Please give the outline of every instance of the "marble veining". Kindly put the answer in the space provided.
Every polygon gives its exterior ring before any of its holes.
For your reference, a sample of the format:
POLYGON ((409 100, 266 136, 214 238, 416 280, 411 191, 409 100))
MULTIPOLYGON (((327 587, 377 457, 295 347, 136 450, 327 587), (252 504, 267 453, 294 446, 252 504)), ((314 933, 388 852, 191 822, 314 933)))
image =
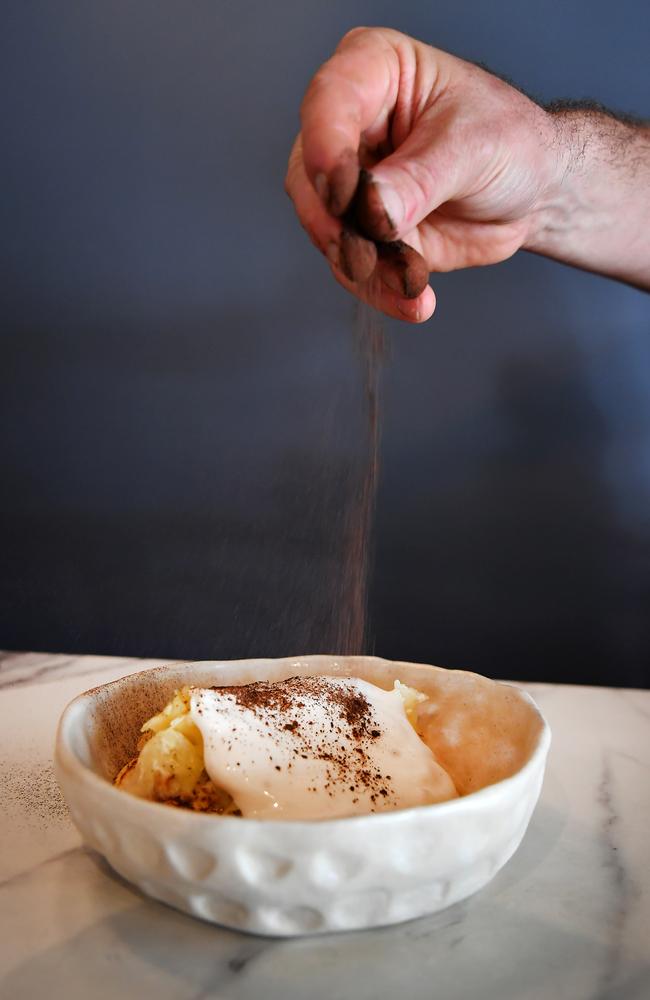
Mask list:
POLYGON ((619 819, 613 796, 612 773, 608 752, 603 750, 602 759, 601 777, 598 789, 598 802, 602 808, 602 821, 601 825, 604 855, 604 869, 611 874, 612 890, 611 921, 611 934, 600 991, 604 996, 610 990, 619 970, 621 959, 621 949, 624 937, 625 922, 628 911, 628 876, 618 850, 616 829, 619 819))
MULTIPOLYGON (((114 673, 124 666, 123 674, 132 671, 133 659, 102 656, 69 656, 57 654, 17 653, 4 651, 0 653, 0 689, 22 685, 31 685, 35 683, 47 683, 59 679, 63 673, 66 678, 72 676, 79 677, 95 675, 105 672, 114 673)), ((161 660, 139 661, 152 666, 165 662, 161 660)))
POLYGON ((0 824, 0 998, 64 997, 68 1000, 138 996, 139 1000, 206 1000, 212 998, 283 1000, 380 1000, 385 997, 520 1000, 644 999, 650 996, 650 781, 650 692, 541 684, 526 685, 548 718, 555 735, 542 796, 522 846, 489 886, 472 898, 435 915, 396 928, 294 941, 251 938, 207 924, 149 900, 114 874, 97 854, 82 846, 51 781, 51 756, 56 722, 65 704, 81 690, 164 661, 0 652, 0 762, 5 785, 0 824))

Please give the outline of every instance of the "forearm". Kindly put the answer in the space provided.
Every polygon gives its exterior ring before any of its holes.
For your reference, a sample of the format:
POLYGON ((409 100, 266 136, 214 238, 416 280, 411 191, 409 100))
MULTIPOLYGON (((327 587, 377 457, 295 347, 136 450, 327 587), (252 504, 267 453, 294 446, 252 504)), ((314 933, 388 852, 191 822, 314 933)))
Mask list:
POLYGON ((563 109, 549 112, 556 136, 548 155, 555 159, 556 180, 536 212, 530 234, 524 245, 525 249, 650 290, 650 128, 642 124, 631 124, 617 119, 599 110, 563 109))

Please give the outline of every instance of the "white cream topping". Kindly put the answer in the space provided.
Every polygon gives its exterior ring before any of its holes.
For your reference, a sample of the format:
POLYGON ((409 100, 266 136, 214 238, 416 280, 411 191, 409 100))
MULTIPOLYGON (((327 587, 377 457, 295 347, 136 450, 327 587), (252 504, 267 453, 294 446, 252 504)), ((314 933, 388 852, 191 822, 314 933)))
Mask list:
POLYGON ((399 691, 387 691, 358 678, 297 677, 273 684, 261 683, 236 688, 196 689, 191 695, 190 715, 203 736, 205 769, 213 782, 232 796, 244 817, 294 819, 332 818, 426 804, 456 797, 454 784, 408 721, 399 691))

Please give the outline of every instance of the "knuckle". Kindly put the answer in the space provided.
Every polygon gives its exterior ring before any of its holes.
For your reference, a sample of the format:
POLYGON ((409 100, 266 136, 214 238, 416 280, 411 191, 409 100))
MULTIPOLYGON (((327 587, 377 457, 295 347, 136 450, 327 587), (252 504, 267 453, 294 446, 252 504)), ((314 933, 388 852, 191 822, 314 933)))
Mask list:
POLYGON ((308 102, 310 97, 327 87, 331 83, 333 74, 333 64, 334 57, 320 66, 312 78, 304 102, 308 102))
POLYGON ((359 26, 351 29, 343 36, 336 49, 337 52, 348 47, 363 45, 369 42, 379 44, 383 48, 405 37, 401 33, 393 29, 376 26, 359 26))
POLYGON ((400 164, 402 174, 404 178, 405 207, 404 224, 407 228, 420 221, 419 216, 429 211, 429 206, 435 201, 436 179, 431 169, 415 159, 409 159, 400 164))
POLYGON ((428 167, 422 164, 416 159, 411 159, 406 166, 406 171, 415 189, 416 194, 421 198, 428 201, 433 196, 434 180, 431 171, 428 167))
POLYGON ((290 197, 294 198, 294 193, 298 190, 300 174, 303 166, 301 148, 298 142, 296 142, 291 152, 287 165, 284 181, 284 190, 290 197))
POLYGON ((293 198, 293 193, 295 185, 295 167, 294 169, 290 163, 285 175, 283 184, 285 193, 291 198, 293 198))
POLYGON ((290 165, 284 178, 284 191, 289 197, 293 199, 294 181, 294 176, 295 172, 290 165))
POLYGON ((358 39, 361 36, 368 33, 371 33, 373 29, 363 26, 357 26, 347 31, 343 36, 337 47, 339 49, 358 39))
POLYGON ((319 241, 314 232, 308 225, 301 221, 301 226, 306 233, 310 241, 314 247, 322 253, 324 252, 319 241))

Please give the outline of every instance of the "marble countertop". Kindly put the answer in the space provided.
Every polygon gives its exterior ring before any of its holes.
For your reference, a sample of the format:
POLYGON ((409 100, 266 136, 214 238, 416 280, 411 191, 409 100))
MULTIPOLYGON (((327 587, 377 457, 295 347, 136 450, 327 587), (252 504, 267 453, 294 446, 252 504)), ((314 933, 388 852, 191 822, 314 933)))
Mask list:
POLYGON ((438 998, 518 1000, 594 998, 628 1000, 650 996, 650 692, 526 683, 553 729, 553 744, 541 799, 521 848, 487 888, 470 899, 436 915, 394 928, 289 941, 250 937, 202 923, 148 899, 111 872, 102 859, 82 846, 53 778, 52 750, 57 720, 66 703, 84 689, 164 661, 0 652, 0 754, 3 789, 0 835, 0 998, 88 1000, 121 997, 191 1000, 230 998, 240 1000, 362 1000, 438 998))

